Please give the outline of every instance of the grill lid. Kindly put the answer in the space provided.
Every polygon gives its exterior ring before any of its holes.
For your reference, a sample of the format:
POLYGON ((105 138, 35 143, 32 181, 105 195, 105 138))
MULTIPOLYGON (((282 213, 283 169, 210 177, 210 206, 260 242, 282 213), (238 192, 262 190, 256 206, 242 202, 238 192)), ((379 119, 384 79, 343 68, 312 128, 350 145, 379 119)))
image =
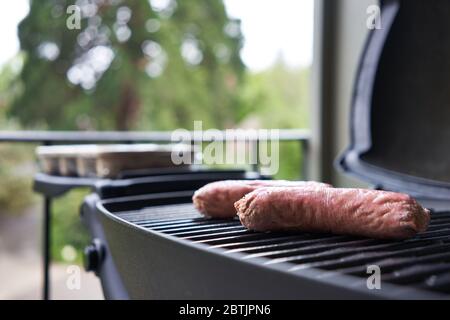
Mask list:
POLYGON ((353 98, 351 120, 351 144, 338 161, 338 167, 347 173, 369 182, 384 189, 406 192, 419 198, 449 200, 450 196, 450 35, 450 2, 446 0, 427 1, 423 0, 387 0, 381 2, 382 29, 371 31, 361 60, 353 98))

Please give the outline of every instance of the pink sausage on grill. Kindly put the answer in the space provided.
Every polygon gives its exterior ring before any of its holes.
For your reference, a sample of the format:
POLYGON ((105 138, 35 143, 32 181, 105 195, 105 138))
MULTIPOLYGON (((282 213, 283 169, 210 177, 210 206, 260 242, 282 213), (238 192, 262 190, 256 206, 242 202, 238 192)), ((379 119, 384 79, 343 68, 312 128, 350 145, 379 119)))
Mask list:
POLYGON ((196 191, 193 197, 193 201, 194 205, 200 212, 206 216, 217 218, 232 218, 236 216, 236 210, 234 206, 234 203, 250 192, 262 187, 279 187, 283 186, 288 187, 297 187, 301 188, 306 187, 311 187, 315 188, 324 187, 330 187, 330 185, 316 182, 300 181, 270 180, 227 180, 225 181, 219 181, 208 184, 196 191))
POLYGON ((318 188, 291 188, 277 187, 273 188, 260 188, 248 194, 234 204, 242 224, 249 229, 257 231, 281 231, 288 230, 308 232, 321 232, 361 236, 384 239, 406 239, 426 230, 430 220, 430 211, 422 207, 416 200, 405 194, 383 191, 358 189, 318 188))

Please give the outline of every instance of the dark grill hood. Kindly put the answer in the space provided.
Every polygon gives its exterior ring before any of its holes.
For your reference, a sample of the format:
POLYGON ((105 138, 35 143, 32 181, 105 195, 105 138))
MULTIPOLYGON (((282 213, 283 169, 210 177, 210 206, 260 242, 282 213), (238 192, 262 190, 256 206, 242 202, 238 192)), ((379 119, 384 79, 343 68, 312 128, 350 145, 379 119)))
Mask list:
POLYGON ((350 174, 384 189, 407 192, 420 198, 449 201, 450 197, 450 0, 391 0, 382 2, 382 29, 371 31, 361 60, 354 92, 351 119, 351 144, 338 161, 338 167, 346 173, 350 174))

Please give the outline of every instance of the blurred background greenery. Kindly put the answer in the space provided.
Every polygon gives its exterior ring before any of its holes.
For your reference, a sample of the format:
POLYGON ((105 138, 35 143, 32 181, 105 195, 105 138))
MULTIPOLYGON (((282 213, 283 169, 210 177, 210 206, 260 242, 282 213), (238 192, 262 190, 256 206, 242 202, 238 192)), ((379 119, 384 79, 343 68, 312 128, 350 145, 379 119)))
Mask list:
MULTIPOLYGON (((203 120, 203 128, 308 128, 309 68, 287 66, 281 54, 272 67, 257 72, 248 70, 241 59, 240 52, 244 42, 240 21, 228 16, 222 0, 200 0, 186 1, 164 0, 155 1, 85 0, 36 0, 30 2, 30 12, 18 26, 21 52, 0 70, 0 124, 3 130, 37 129, 42 130, 168 130, 179 128, 192 129, 194 120, 203 120), (80 30, 67 28, 67 7, 75 3, 81 10, 80 30)), ((37 202, 31 191, 32 175, 36 169, 34 163, 34 147, 0 145, 0 214, 19 214, 37 202)), ((79 205, 88 191, 82 190, 70 193, 54 203, 53 256, 61 260, 80 260, 79 251, 87 240, 87 236, 78 219, 79 205)), ((281 145, 279 178, 299 179, 302 156, 298 142, 281 145)))

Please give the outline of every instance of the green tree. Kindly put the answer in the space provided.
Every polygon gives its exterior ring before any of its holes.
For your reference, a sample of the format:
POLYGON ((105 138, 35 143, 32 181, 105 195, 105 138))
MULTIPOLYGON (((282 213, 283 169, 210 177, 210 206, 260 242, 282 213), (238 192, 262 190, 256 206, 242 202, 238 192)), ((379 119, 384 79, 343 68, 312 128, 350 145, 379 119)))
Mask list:
MULTIPOLYGON (((309 68, 289 68, 285 63, 281 55, 276 63, 269 69, 256 73, 247 73, 244 87, 240 94, 243 104, 242 112, 247 116, 242 125, 247 127, 248 124, 262 128, 308 128, 309 84, 310 73, 309 68)), ((304 178, 299 175, 303 156, 300 150, 300 146, 298 142, 286 143, 280 145, 280 170, 275 178, 290 179, 295 179, 304 178)))
POLYGON ((19 25, 19 35, 21 47, 25 54, 25 63, 18 79, 23 88, 14 101, 9 113, 18 118, 26 127, 46 127, 52 129, 143 129, 150 130, 180 127, 191 127, 194 119, 204 120, 204 127, 224 128, 235 124, 243 116, 237 111, 240 107, 238 91, 243 79, 244 66, 239 56, 242 40, 239 21, 228 19, 222 0, 197 0, 187 1, 165 0, 130 0, 126 1, 114 0, 30 0, 30 13, 19 25), (80 8, 80 29, 69 29, 67 23, 75 21, 80 8))
POLYGON ((310 68, 291 68, 287 66, 282 57, 279 57, 273 66, 265 70, 255 73, 247 73, 245 82, 246 84, 241 92, 241 99, 246 109, 245 112, 246 116, 255 120, 260 127, 269 128, 309 128, 308 110, 310 96, 309 93, 310 68))

